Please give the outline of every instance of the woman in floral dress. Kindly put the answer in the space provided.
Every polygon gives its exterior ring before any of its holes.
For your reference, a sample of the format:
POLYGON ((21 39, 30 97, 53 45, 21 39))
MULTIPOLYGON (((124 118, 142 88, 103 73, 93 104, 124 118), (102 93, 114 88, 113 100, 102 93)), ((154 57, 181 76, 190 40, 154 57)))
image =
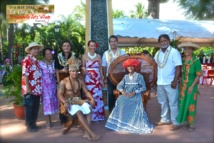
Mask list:
POLYGON ((104 104, 102 94, 103 76, 101 62, 101 56, 95 53, 95 51, 98 45, 97 44, 94 40, 90 40, 88 43, 89 52, 83 55, 82 58, 82 64, 83 68, 82 69, 85 76, 85 82, 86 86, 89 91, 93 96, 95 100, 95 107, 93 108, 92 117, 92 121, 96 121, 103 120, 105 119, 104 114, 104 104))
POLYGON ((193 54, 193 50, 195 50, 199 48, 199 46, 193 43, 187 42, 189 43, 183 43, 178 46, 179 48, 183 48, 184 54, 184 56, 182 62, 183 62, 182 69, 182 79, 180 84, 179 95, 179 107, 178 122, 179 122, 184 125, 183 127, 186 131, 191 132, 195 130, 194 124, 196 112, 197 97, 198 91, 198 83, 201 73, 201 64, 199 59, 194 55, 193 54))
POLYGON ((48 128, 52 127, 53 124, 51 120, 51 116, 59 110, 59 104, 57 96, 57 90, 55 74, 54 62, 52 60, 52 49, 48 48, 44 48, 42 52, 44 59, 43 61, 39 61, 39 64, 42 71, 42 97, 43 109, 44 115, 48 116, 47 117, 46 126, 46 128, 48 128))
POLYGON ((117 90, 121 91, 121 95, 117 98, 115 106, 112 111, 109 117, 105 126, 106 127, 113 130, 120 132, 134 133, 141 134, 145 134, 152 133, 153 129, 153 125, 149 123, 149 121, 142 102, 142 94, 146 89, 146 87, 144 79, 142 75, 136 72, 135 73, 135 68, 139 63, 140 62, 136 59, 128 59, 123 63, 123 67, 128 70, 129 74, 125 75, 121 82, 117 85, 117 90))

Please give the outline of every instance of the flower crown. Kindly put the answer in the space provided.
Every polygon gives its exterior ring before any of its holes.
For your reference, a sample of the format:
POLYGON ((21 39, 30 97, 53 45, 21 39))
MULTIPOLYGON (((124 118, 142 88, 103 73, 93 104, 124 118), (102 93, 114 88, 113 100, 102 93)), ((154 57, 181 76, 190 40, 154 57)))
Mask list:
POLYGON ((70 57, 72 58, 68 59, 68 63, 69 71, 79 71, 79 68, 81 64, 81 61, 78 59, 74 57, 70 57))
POLYGON ((139 63, 140 62, 136 59, 129 59, 125 61, 124 60, 123 67, 126 68, 129 66, 137 67, 139 63))

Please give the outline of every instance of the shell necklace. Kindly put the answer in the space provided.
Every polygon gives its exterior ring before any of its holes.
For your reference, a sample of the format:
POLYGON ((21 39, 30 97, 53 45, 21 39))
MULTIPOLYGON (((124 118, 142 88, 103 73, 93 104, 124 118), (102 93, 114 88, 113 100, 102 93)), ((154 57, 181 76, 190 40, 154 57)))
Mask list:
POLYGON ((51 76, 50 75, 53 74, 54 76, 54 68, 52 62, 53 64, 53 62, 51 59, 49 64, 48 62, 44 60, 44 64, 45 63, 49 74, 49 78, 51 79, 51 76), (51 66, 53 70, 53 73, 51 73, 51 66), (50 65, 50 69, 49 67, 50 65))
POLYGON ((96 53, 95 52, 93 56, 92 57, 89 51, 88 53, 88 57, 92 59, 92 60, 96 57, 96 53))
POLYGON ((108 60, 109 66, 111 62, 115 59, 120 56, 120 49, 117 49, 116 53, 114 54, 110 48, 108 51, 108 60))
POLYGON ((170 45, 170 50, 165 52, 167 53, 164 55, 164 58, 162 62, 160 62, 159 55, 160 55, 160 51, 158 52, 157 59, 157 63, 159 68, 164 68, 165 64, 166 65, 169 55, 171 51, 172 47, 170 45))

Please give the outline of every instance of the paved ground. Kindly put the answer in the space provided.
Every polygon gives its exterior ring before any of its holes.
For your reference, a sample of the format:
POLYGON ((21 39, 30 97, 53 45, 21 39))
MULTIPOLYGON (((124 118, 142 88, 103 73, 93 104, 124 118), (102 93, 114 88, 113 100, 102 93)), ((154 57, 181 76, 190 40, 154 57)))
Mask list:
MULTIPOLYGON (((201 95, 198 99, 197 115, 196 122, 196 132, 187 132, 182 129, 173 132, 169 130, 170 126, 160 126, 155 128, 152 134, 146 135, 128 134, 120 133, 106 129, 104 126, 106 121, 104 121, 97 123, 92 123, 92 128, 95 132, 101 136, 101 139, 96 142, 101 143, 214 143, 214 86, 210 87, 200 86, 199 88, 201 95)), ((55 143, 86 143, 93 142, 82 138, 82 133, 81 129, 77 128, 72 128, 70 132, 66 135, 62 135, 63 129, 58 120, 57 115, 53 116, 54 122, 54 127, 50 129, 45 129, 45 119, 42 113, 42 110, 40 109, 38 124, 43 127, 36 133, 30 133, 26 131, 24 124, 24 120, 20 120, 15 118, 13 112, 13 108, 7 105, 7 100, 0 97, 0 142, 3 143, 48 143, 46 142, 55 143)), ((152 123, 159 121, 160 107, 155 96, 150 101, 148 106, 147 111, 149 118, 152 123)))

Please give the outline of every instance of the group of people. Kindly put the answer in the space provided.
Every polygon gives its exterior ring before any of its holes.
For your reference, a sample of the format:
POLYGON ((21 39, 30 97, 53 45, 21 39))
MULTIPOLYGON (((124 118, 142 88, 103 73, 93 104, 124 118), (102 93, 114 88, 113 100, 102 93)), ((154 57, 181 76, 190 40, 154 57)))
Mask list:
MULTIPOLYGON (((79 60, 77 55, 71 50, 72 44, 68 41, 64 41, 62 45, 62 52, 58 54, 54 61, 52 58, 52 50, 49 48, 44 48, 36 42, 30 43, 25 50, 28 54, 22 62, 23 71, 22 72, 22 92, 24 99, 26 115, 26 124, 28 131, 33 132, 37 131, 38 127, 36 123, 39 108, 40 96, 42 97, 43 109, 44 113, 47 117, 46 127, 52 127, 51 115, 56 113, 60 107, 60 113, 59 117, 62 124, 67 127, 72 125, 67 114, 76 115, 81 126, 85 131, 83 137, 89 140, 98 140, 99 136, 92 131, 90 127, 91 121, 105 120, 103 97, 102 96, 102 87, 107 82, 108 98, 108 103, 110 114, 105 127, 116 131, 143 134, 152 133, 154 126, 149 121, 147 114, 144 109, 141 95, 146 89, 144 78, 141 74, 136 72, 135 69, 140 62, 136 59, 127 59, 123 64, 123 66, 128 72, 116 87, 110 80, 108 76, 110 72, 109 67, 113 60, 127 53, 117 47, 118 39, 115 35, 109 37, 110 49, 104 52, 102 57, 95 52, 99 45, 93 40, 88 41, 88 51, 79 60), (117 99, 113 98, 113 89, 119 90, 121 94, 117 99), (44 58, 43 61, 39 61, 35 58, 38 54, 41 49, 44 58)), ((200 46, 192 43, 181 43, 178 47, 183 49, 184 56, 183 60, 179 51, 169 45, 171 40, 168 35, 164 34, 159 36, 158 41, 161 46, 160 50, 155 54, 154 60, 156 61, 158 70, 157 77, 157 97, 161 107, 161 118, 156 126, 172 124, 170 131, 174 131, 178 129, 182 126, 186 131, 195 131, 194 123, 196 111, 197 95, 198 91, 197 87, 197 83, 201 74, 201 65, 199 59, 194 56, 193 51, 200 46)))
POLYGON ((29 54, 23 59, 22 64, 22 87, 23 103, 25 107, 25 115, 27 130, 31 132, 35 132, 39 128, 36 124, 40 103, 40 97, 42 97, 41 99, 43 107, 43 112, 46 117, 47 115, 46 128, 50 128, 53 124, 51 120, 51 115, 57 112, 59 108, 59 104, 57 96, 57 89, 55 76, 55 72, 54 63, 52 59, 52 49, 48 48, 44 48, 36 42, 31 42, 29 46, 25 48, 25 52, 29 54), (35 58, 42 49, 43 60, 40 61, 35 58))

